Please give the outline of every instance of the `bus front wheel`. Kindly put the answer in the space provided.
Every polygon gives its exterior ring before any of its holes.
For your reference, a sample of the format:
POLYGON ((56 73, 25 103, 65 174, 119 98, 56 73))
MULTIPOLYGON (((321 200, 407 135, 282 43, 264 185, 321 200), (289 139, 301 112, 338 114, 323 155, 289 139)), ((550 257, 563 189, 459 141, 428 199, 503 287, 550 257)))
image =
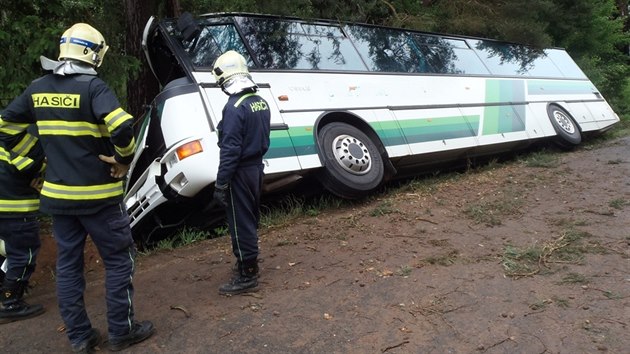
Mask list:
POLYGON ((567 149, 573 148, 581 143, 582 139, 578 125, 568 112, 559 106, 554 104, 548 105, 547 111, 551 122, 557 134, 557 138, 553 141, 562 148, 567 149))
POLYGON ((384 176, 384 167, 383 160, 374 142, 362 131, 351 125, 339 122, 334 122, 324 126, 318 134, 320 153, 324 166, 319 175, 319 179, 323 186, 332 193, 345 199, 356 199, 362 197, 379 186, 384 176))

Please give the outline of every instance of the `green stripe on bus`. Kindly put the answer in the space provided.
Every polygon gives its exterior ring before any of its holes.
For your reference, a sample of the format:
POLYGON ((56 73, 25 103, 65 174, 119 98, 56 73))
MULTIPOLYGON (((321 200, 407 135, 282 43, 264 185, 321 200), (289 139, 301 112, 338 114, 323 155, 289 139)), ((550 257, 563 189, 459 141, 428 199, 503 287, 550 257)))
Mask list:
MULTIPOLYGON (((482 135, 488 135, 512 132, 521 131, 525 130, 524 118, 525 120, 525 105, 502 105, 500 106, 486 106, 484 109, 484 118, 482 131, 482 135)), ((525 102, 525 92, 523 82, 516 80, 486 80, 486 103, 513 102, 525 102)))
POLYGON ((408 143, 414 143, 471 137, 476 136, 479 119, 479 116, 449 116, 447 117, 436 117, 419 119, 405 120, 399 121, 400 126, 403 131, 408 143))

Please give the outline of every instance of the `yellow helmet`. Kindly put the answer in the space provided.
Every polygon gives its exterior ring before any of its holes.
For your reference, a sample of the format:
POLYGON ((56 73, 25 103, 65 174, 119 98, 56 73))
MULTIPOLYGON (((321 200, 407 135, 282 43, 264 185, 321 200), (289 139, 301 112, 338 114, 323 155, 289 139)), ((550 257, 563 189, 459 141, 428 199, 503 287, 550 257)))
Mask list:
POLYGON ((65 31, 62 36, 60 42, 60 49, 59 60, 66 59, 75 59, 89 64, 95 67, 99 67, 102 63, 103 58, 109 47, 107 46, 104 38, 98 30, 87 24, 83 23, 77 23, 65 31))
POLYGON ((215 62, 212 71, 217 82, 220 86, 224 85, 226 81, 235 76, 240 75, 249 77, 249 73, 246 61, 244 57, 236 51, 230 50, 218 57, 215 62))

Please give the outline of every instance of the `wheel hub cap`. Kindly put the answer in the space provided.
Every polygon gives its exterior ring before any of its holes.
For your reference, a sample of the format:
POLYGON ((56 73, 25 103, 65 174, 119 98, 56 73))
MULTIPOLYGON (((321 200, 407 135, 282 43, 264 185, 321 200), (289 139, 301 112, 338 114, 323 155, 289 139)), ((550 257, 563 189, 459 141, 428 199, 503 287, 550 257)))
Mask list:
POLYGON ((336 160, 343 169, 357 175, 362 175, 368 172, 371 167, 371 157, 369 151, 362 141, 348 135, 341 135, 334 139, 333 144, 333 151, 336 160))
POLYGON ((570 118, 561 112, 555 110, 554 114, 554 118, 561 128, 568 133, 572 134, 575 132, 575 128, 570 119, 570 118))

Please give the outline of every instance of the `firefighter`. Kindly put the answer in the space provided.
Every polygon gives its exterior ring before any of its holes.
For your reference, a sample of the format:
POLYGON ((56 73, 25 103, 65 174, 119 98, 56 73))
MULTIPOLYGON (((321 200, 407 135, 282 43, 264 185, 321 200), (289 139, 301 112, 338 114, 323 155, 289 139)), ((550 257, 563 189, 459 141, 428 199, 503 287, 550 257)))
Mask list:
POLYGON ((14 144, 8 146, 9 150, 0 144, 0 203, 0 238, 3 242, 1 253, 7 259, 2 262, 4 277, 0 301, 0 323, 8 323, 41 315, 45 311, 41 304, 30 305, 23 300, 24 293, 27 289, 29 280, 35 269, 37 256, 40 246, 38 213, 39 207, 39 193, 37 189, 38 181, 45 165, 43 152, 36 136, 25 131, 15 135, 14 144))
POLYGON ((219 57, 214 64, 213 73, 219 86, 229 97, 222 113, 222 119, 218 125, 218 144, 220 148, 220 161, 215 186, 214 197, 217 202, 226 209, 233 253, 237 260, 234 274, 228 283, 220 286, 219 293, 226 295, 236 294, 257 289, 259 268, 257 259, 259 254, 257 229, 259 221, 260 196, 263 182, 263 155, 268 151, 270 140, 270 112, 267 102, 257 94, 258 86, 252 81, 244 57, 235 51, 228 51, 219 57))
POLYGON ((131 115, 124 111, 112 90, 97 75, 96 70, 102 63, 108 47, 102 34, 88 24, 77 23, 64 32, 60 40, 58 61, 40 57, 44 69, 52 72, 32 82, 23 93, 6 107, 0 125, 0 140, 10 140, 13 133, 32 123, 36 122, 47 161, 47 168, 41 192, 40 210, 52 216, 52 227, 57 246, 57 293, 59 309, 73 350, 77 352, 89 352, 100 343, 100 332, 92 326, 85 307, 84 298, 85 284, 83 255, 87 234, 91 237, 105 266, 106 275, 105 279, 109 350, 118 351, 148 338, 156 331, 150 321, 134 321, 134 288, 132 282, 136 250, 131 233, 127 211, 123 204, 123 178, 127 173, 135 147, 131 115))

